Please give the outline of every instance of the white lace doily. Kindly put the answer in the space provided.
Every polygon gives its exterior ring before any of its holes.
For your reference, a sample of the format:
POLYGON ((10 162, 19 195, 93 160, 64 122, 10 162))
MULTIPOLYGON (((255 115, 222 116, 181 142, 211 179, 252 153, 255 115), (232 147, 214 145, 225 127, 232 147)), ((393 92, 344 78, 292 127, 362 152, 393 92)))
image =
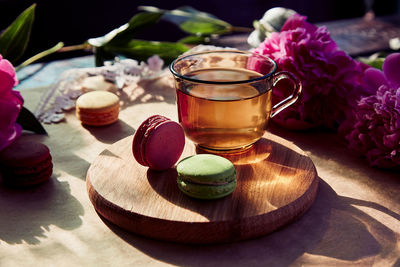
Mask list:
MULTIPOLYGON (((71 69, 63 72, 57 82, 47 89, 42 96, 40 101, 34 113, 40 122, 48 124, 52 123, 56 123, 64 120, 65 116, 64 112, 74 109, 76 100, 83 92, 80 84, 86 77, 102 75, 105 80, 114 83, 120 91, 126 86, 144 79, 154 79, 160 77, 167 69, 163 68, 164 62, 159 56, 154 55, 145 62, 141 62, 131 59, 116 60, 115 62, 106 62, 104 67, 71 69)), ((197 52, 214 50, 229 49, 235 49, 228 47, 220 47, 209 45, 199 45, 184 53, 184 55, 197 52)))
POLYGON ((158 77, 164 72, 163 67, 164 63, 161 58, 156 55, 151 57, 145 62, 141 62, 131 59, 124 59, 113 63, 107 62, 104 67, 87 68, 71 69, 63 72, 57 82, 47 89, 42 96, 40 101, 34 113, 37 118, 42 122, 48 124, 62 121, 65 117, 64 112, 75 108, 75 100, 83 93, 80 84, 85 77, 102 75, 105 80, 114 83, 121 91, 123 87, 132 83, 136 83, 142 79, 153 79, 158 77))

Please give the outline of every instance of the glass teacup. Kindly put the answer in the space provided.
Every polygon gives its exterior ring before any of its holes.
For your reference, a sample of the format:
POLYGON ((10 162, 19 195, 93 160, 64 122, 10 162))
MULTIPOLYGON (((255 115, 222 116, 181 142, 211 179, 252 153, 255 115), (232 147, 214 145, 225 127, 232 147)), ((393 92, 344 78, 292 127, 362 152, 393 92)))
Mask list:
POLYGON ((249 148, 262 137, 267 129, 268 120, 296 101, 300 94, 302 89, 300 81, 292 74, 286 71, 276 72, 277 66, 273 59, 251 52, 231 50, 222 50, 220 51, 207 51, 180 57, 170 64, 170 69, 174 76, 177 98, 178 117, 186 136, 201 148, 214 153, 225 153, 241 151, 249 148), (271 100, 272 90, 276 90, 276 84, 283 79, 288 79, 293 88, 293 93, 285 99, 273 106, 271 100))

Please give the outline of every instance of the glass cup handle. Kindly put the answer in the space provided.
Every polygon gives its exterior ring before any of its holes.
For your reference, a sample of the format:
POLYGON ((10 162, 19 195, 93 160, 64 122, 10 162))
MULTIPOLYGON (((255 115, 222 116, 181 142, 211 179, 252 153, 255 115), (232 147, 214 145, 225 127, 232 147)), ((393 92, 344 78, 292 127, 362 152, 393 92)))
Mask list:
POLYGON ((299 79, 293 74, 289 72, 285 71, 283 71, 276 73, 273 77, 273 87, 275 87, 277 83, 283 79, 288 79, 292 81, 293 83, 293 93, 289 96, 273 106, 271 112, 270 117, 272 118, 276 115, 283 110, 296 102, 300 95, 302 90, 302 85, 299 79))

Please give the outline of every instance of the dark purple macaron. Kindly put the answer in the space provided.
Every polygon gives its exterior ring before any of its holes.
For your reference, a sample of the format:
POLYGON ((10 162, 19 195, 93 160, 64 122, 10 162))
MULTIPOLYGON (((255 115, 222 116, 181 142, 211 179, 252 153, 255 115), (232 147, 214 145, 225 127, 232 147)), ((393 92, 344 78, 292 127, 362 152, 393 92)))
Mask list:
POLYGON ((23 140, 19 138, 0 152, 0 170, 3 184, 5 185, 17 187, 25 187, 39 184, 47 180, 51 177, 53 169, 52 158, 49 150, 47 146, 39 142, 23 140))

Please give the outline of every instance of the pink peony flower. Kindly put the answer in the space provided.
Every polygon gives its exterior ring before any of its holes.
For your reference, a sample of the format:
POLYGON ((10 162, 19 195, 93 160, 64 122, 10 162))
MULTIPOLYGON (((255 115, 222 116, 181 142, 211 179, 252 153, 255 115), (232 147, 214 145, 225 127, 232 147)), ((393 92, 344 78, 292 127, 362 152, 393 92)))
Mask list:
POLYGON ((364 79, 367 83, 368 90, 374 94, 361 98, 355 109, 350 123, 353 127, 346 137, 349 143, 349 148, 354 150, 367 158, 368 162, 373 166, 384 168, 400 168, 400 53, 395 53, 388 56, 385 60, 383 66, 383 72, 379 70, 372 68, 367 69, 364 73, 364 79))
MULTIPOLYGON (((326 27, 317 27, 307 22, 304 16, 295 14, 286 21, 280 32, 275 32, 254 51, 267 56, 277 61, 278 70, 290 71, 302 81, 303 91, 297 102, 274 117, 274 121, 287 128, 299 130, 322 126, 336 129, 344 120, 347 114, 358 98, 361 91, 360 85, 363 68, 361 64, 354 60, 339 49, 328 33, 326 27)), ((273 91, 273 102, 275 103, 287 97, 291 92, 283 88, 273 91)))
POLYGON ((16 121, 23 104, 23 99, 19 92, 12 90, 14 86, 18 84, 18 82, 15 71, 11 63, 0 55, 0 151, 11 143, 20 136, 22 129, 20 125, 16 123, 16 121))

